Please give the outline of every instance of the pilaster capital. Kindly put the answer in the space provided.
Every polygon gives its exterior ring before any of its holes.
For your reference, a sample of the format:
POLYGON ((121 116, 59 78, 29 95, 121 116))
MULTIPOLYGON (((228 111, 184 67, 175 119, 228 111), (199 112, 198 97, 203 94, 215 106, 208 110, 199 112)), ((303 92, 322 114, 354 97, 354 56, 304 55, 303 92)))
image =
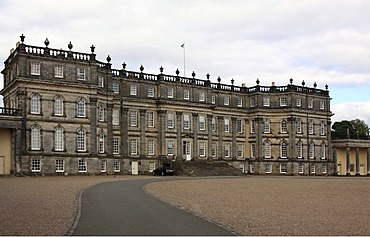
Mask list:
POLYGON ((96 106, 97 102, 97 98, 93 97, 90 97, 90 105, 95 106, 96 106))
POLYGON ((140 115, 145 115, 146 113, 146 109, 139 109, 140 115))

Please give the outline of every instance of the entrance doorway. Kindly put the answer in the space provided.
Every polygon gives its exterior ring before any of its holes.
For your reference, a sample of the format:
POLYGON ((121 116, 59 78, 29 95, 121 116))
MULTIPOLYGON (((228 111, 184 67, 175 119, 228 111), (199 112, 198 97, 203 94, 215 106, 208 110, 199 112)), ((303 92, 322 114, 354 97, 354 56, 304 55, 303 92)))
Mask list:
POLYGON ((365 175, 365 168, 364 164, 360 164, 360 168, 359 171, 360 175, 365 175))
POLYGON ((132 175, 138 175, 138 162, 137 161, 133 161, 132 163, 131 161, 132 167, 132 175))
POLYGON ((185 158, 186 161, 190 161, 191 159, 191 142, 189 141, 183 141, 183 154, 185 158))

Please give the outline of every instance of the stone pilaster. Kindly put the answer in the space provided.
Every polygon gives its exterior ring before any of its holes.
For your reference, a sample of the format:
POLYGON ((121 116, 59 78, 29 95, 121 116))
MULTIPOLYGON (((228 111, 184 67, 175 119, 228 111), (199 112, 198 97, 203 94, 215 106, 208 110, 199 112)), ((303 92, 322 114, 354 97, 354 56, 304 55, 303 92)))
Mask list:
POLYGON ((219 160, 223 160, 224 158, 224 149, 223 145, 224 129, 225 131, 224 124, 224 117, 220 116, 218 116, 218 136, 219 134, 218 143, 218 158, 219 160))
POLYGON ((370 148, 367 148, 367 175, 370 176, 370 148))
POLYGON ((232 126, 232 130, 231 128, 232 134, 232 146, 231 150, 232 148, 231 155, 232 159, 235 160, 237 159, 237 143, 236 139, 237 129, 236 121, 238 120, 234 117, 231 118, 232 126))
POLYGON ((96 133, 97 125, 97 106, 96 108, 97 102, 97 98, 91 97, 90 100, 90 124, 90 146, 88 149, 90 150, 90 154, 94 157, 97 153, 97 131, 96 133))
POLYGON ((197 113, 192 113, 193 127, 193 145, 192 156, 193 160, 198 160, 199 157, 198 152, 198 137, 199 123, 198 118, 199 118, 197 113))
POLYGON ((207 115, 207 127, 208 131, 207 129, 208 135, 208 150, 207 154, 208 156, 208 160, 212 160, 212 120, 213 116, 211 115, 207 115))
POLYGON ((290 125, 288 126, 289 140, 289 150, 288 157, 291 159, 295 159, 293 158, 297 157, 296 152, 296 118, 292 117, 290 117, 289 119, 288 117, 287 125, 290 125))
POLYGON ((158 113, 158 152, 159 157, 162 158, 166 157, 166 149, 165 130, 165 119, 166 111, 162 110, 160 110, 156 113, 158 113))
POLYGON ((113 104, 107 104, 107 118, 107 138, 108 142, 107 143, 107 152, 108 156, 112 156, 113 154, 113 127, 112 118, 113 108, 113 104))
POLYGON ((142 109, 139 110, 140 116, 140 151, 140 158, 145 158, 146 156, 146 142, 145 138, 146 120, 146 110, 142 109))
POLYGON ((120 120, 121 128, 121 149, 122 158, 128 158, 129 145, 128 136, 128 108, 126 108, 122 106, 121 109, 121 122, 120 120))
POLYGON ((177 138, 177 150, 176 159, 179 160, 183 160, 182 142, 182 112, 176 112, 176 120, 177 138))
POLYGON ((263 145, 262 136, 264 127, 263 118, 261 117, 257 117, 255 120, 255 127, 256 125, 255 131, 257 135, 256 140, 256 159, 260 161, 264 160, 263 159, 263 145))

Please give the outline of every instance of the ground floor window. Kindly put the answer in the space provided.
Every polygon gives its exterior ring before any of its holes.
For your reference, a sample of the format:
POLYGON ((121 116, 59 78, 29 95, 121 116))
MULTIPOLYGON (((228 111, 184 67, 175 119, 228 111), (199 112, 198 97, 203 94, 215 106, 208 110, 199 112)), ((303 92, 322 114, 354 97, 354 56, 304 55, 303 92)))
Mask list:
POLYGON ((239 164, 239 170, 244 173, 245 172, 244 168, 244 164, 239 164))
POLYGON ((326 164, 322 164, 322 173, 325 174, 327 173, 327 165, 326 164))
POLYGON ((250 164, 250 173, 254 173, 254 164, 250 164))
POLYGON ((78 171, 81 172, 87 172, 87 161, 85 160, 80 159, 79 161, 78 159, 78 171))
POLYGON ((301 174, 305 173, 304 172, 304 168, 303 164, 299 164, 298 167, 298 172, 301 174))
POLYGON ((206 145, 205 142, 200 142, 199 145, 199 156, 204 157, 205 155, 205 149, 206 145))
POLYGON ((101 172, 106 172, 106 166, 107 162, 105 161, 101 161, 101 172))
POLYGON ((32 159, 31 162, 31 171, 34 172, 40 172, 41 170, 41 160, 39 159, 32 159))
POLYGON ((57 172, 64 172, 64 160, 59 159, 55 161, 56 171, 57 172))
POLYGON ((155 169, 155 162, 149 162, 149 172, 153 172, 155 169))
POLYGON ((281 165, 280 163, 280 173, 286 173, 287 171, 287 164, 286 163, 282 163, 281 165))
POLYGON ((310 169, 310 173, 313 174, 315 173, 315 165, 313 164, 311 164, 310 169))
POLYGON ((120 161, 116 160, 114 162, 114 172, 120 172, 120 161))
POLYGON ((270 163, 266 163, 268 164, 265 164, 265 172, 267 173, 271 173, 272 171, 272 165, 270 163))

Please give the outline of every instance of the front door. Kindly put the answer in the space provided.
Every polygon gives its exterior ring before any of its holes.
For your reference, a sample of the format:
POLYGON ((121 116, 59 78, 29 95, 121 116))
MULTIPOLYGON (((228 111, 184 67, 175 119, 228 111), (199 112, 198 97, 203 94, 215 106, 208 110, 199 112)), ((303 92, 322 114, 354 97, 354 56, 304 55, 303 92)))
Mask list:
POLYGON ((360 168, 359 171, 360 175, 365 175, 365 169, 364 164, 360 164, 360 168))
POLYGON ((183 155, 185 156, 185 160, 188 161, 192 160, 191 159, 191 142, 189 141, 183 141, 183 155))
POLYGON ((132 175, 138 175, 138 162, 137 161, 133 161, 132 164, 132 175))

